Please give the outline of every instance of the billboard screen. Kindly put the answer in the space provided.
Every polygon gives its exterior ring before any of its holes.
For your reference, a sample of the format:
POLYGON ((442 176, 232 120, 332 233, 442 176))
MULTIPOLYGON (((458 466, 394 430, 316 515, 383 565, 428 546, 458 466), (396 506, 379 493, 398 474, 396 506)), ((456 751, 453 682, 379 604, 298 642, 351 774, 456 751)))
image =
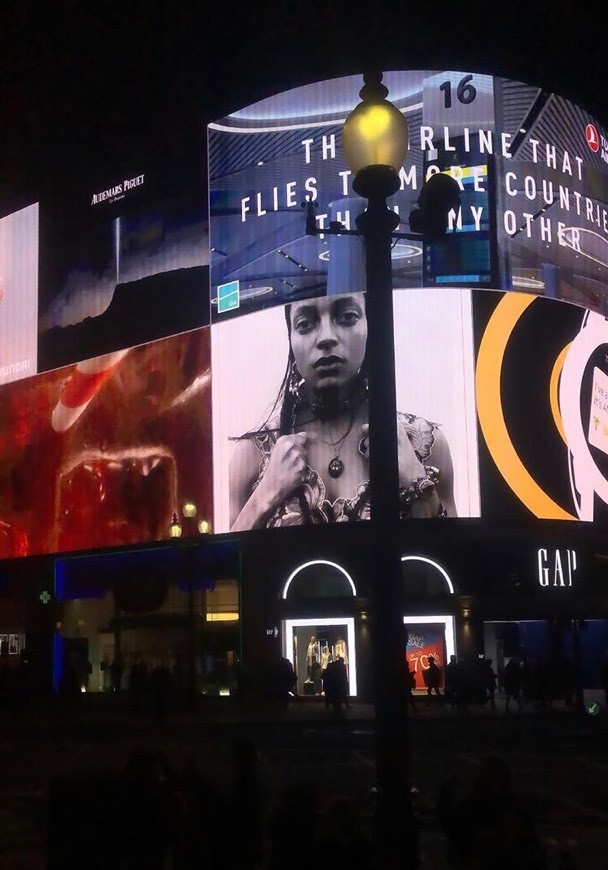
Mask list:
POLYGON ((41 273, 45 279, 40 291, 38 371, 44 371, 203 326, 209 323, 207 222, 206 209, 201 200, 200 181, 193 173, 186 188, 174 167, 148 167, 140 160, 127 169, 101 181, 80 179, 59 195, 44 202, 41 219, 41 273))
MULTIPOLYGON (((574 302, 604 312, 608 243, 608 135, 600 124, 573 103, 532 85, 465 71, 394 71, 383 74, 390 100, 403 112, 409 128, 410 151, 400 172, 400 189, 390 202, 401 218, 399 232, 409 232, 409 217, 426 179, 434 172, 448 172, 460 186, 460 208, 450 214, 447 243, 424 243, 419 239, 398 239, 393 250, 394 288, 457 286, 517 289, 574 302)), ((311 199, 319 230, 338 220, 349 230, 366 203, 353 193, 351 173, 342 153, 341 130, 346 116, 358 103, 362 77, 350 76, 309 85, 263 100, 209 126, 210 242, 213 317, 225 319, 308 296, 364 290, 361 240, 344 236, 306 236, 302 203, 311 199), (223 288, 231 299, 222 306, 223 288)))
MULTIPOLYGON (((368 440, 374 436, 368 417, 366 294, 356 293, 306 300, 263 310, 246 317, 231 318, 212 327, 215 517, 216 531, 239 531, 262 527, 365 520, 370 516, 368 440)), ((397 415, 403 478, 399 483, 406 489, 415 468, 438 467, 442 477, 437 487, 448 516, 479 516, 479 493, 476 444, 471 290, 422 289, 394 293, 397 415)))
MULTIPOLYGON (((607 231, 608 140, 602 127, 574 104, 532 85, 465 71, 402 71, 383 74, 390 100, 403 112, 409 126, 409 152, 400 172, 400 189, 388 203, 400 216, 399 232, 408 234, 410 217, 426 179, 441 171, 457 180, 461 205, 450 213, 444 242, 427 242, 418 237, 396 239, 392 252, 400 491, 403 498, 422 474, 440 494, 438 516, 597 519, 602 512, 602 468, 604 383, 600 365, 592 375, 571 374, 569 341, 580 347, 583 326, 602 325, 590 311, 604 312, 607 231), (518 319, 504 312, 525 302, 529 310, 518 319), (574 413, 576 393, 584 409, 574 413), (556 298, 577 304, 556 306, 556 298), (547 436, 544 448, 536 433, 547 436)), ((352 229, 366 202, 355 194, 340 140, 344 119, 358 103, 362 77, 350 76, 308 85, 263 100, 209 125, 210 259, 214 397, 214 496, 218 531, 368 518, 367 466, 351 447, 364 456, 370 431, 358 386, 338 394, 356 409, 328 412, 318 400, 318 370, 306 377, 298 366, 299 326, 319 339, 316 364, 326 369, 323 353, 340 357, 341 338, 322 334, 324 322, 337 324, 339 300, 358 300, 357 324, 365 321, 364 241, 353 234, 322 233, 323 229, 352 229), (306 234, 306 205, 312 204, 317 235, 306 234)))
POLYGON ((495 520, 523 520, 528 517, 606 522, 608 507, 608 332, 604 316, 573 305, 517 293, 477 294, 474 307, 477 352, 476 371, 476 395, 481 437, 482 516, 495 520))
MULTIPOLYGON (((196 159, 179 160, 180 148, 170 145, 122 158, 115 169, 78 168, 73 178, 56 178, 32 205, 0 217, 0 555, 11 556, 130 544, 166 538, 172 512, 191 499, 219 533, 280 526, 366 521, 374 510, 369 498, 369 449, 376 436, 367 412, 370 390, 383 388, 368 382, 367 294, 362 238, 332 232, 352 229, 366 202, 356 195, 340 141, 345 118, 359 101, 360 75, 307 85, 260 101, 208 126, 208 204, 197 140, 196 159), (306 234, 307 206, 312 206, 317 234, 306 234)), ((605 128, 574 104, 532 85, 464 71, 412 70, 385 73, 389 96, 408 121, 410 145, 391 204, 401 220, 392 250, 394 335, 401 519, 457 517, 519 522, 533 517, 603 522, 608 507, 608 337, 605 332, 608 225, 608 139, 605 128), (411 231, 410 219, 426 180, 442 171, 457 181, 461 204, 449 214, 445 240, 429 242, 411 231)))
POLYGON ((186 501, 195 501, 204 516, 211 516, 210 363, 209 330, 205 328, 99 357, 3 386, 0 391, 3 412, 0 418, 0 557, 11 557, 122 545, 167 539, 171 515, 186 501))
POLYGON ((0 218, 0 384, 29 377, 37 372, 38 261, 39 205, 34 204, 0 218))

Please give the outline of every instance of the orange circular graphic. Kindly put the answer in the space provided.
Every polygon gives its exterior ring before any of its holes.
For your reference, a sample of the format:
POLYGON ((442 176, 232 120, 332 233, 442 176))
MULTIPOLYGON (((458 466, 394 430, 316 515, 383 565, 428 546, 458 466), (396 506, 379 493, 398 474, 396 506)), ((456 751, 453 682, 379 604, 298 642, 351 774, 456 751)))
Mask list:
MULTIPOLYGON (((501 475, 517 497, 537 518, 577 520, 575 516, 565 510, 545 492, 527 470, 516 451, 507 428, 502 405, 501 386, 501 373, 505 351, 512 333, 520 318, 537 297, 508 291, 498 304, 485 329, 479 348, 476 371, 476 392, 479 423, 489 451, 501 475)), ((560 353, 554 366, 550 387, 550 398, 553 415, 559 432, 564 437, 558 405, 553 401, 556 395, 559 376, 567 348, 560 353)))

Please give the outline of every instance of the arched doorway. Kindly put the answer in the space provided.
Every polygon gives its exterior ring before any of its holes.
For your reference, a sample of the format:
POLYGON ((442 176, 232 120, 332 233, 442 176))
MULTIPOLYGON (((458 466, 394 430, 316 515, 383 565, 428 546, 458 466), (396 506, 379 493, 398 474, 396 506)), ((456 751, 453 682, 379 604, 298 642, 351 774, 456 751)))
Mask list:
POLYGON ((298 691, 302 696, 321 697, 323 690, 322 682, 324 670, 330 661, 342 657, 347 667, 349 682, 349 695, 357 695, 357 675, 354 616, 349 615, 356 592, 354 581, 347 571, 337 563, 320 559, 303 563, 291 573, 284 585, 281 596, 288 604, 288 612, 295 615, 282 622, 283 653, 292 663, 298 679, 298 691))
POLYGON ((455 617, 446 611, 446 597, 454 595, 454 585, 445 568, 434 559, 421 555, 402 555, 402 575, 405 591, 423 601, 431 613, 405 614, 403 618, 408 634, 406 656, 410 670, 415 674, 417 691, 426 689, 425 675, 429 667, 429 656, 433 657, 442 674, 442 684, 445 676, 445 668, 452 655, 456 655, 455 617), (431 608, 435 599, 438 609, 431 608))

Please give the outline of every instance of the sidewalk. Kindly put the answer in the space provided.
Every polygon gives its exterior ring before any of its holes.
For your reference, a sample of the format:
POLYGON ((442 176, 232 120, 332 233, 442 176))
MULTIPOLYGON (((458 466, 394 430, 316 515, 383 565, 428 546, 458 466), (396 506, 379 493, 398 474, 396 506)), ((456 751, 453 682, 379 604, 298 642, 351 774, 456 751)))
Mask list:
MULTIPOLYGON (((372 703, 353 700, 349 707, 340 711, 326 709, 322 698, 296 698, 286 706, 253 701, 243 702, 239 698, 199 696, 194 709, 185 705, 168 706, 167 721, 173 725, 286 725, 360 725, 372 733, 374 727, 375 711, 372 703)), ((530 703, 506 711, 504 698, 497 696, 495 710, 487 704, 469 706, 464 710, 456 710, 438 698, 422 693, 415 697, 416 709, 407 711, 407 718, 415 730, 418 722, 499 722, 552 722, 564 729, 594 733, 608 733, 608 713, 602 708, 597 716, 577 711, 560 701, 547 708, 539 708, 530 703)), ((68 722, 84 725, 125 726, 156 721, 148 708, 135 713, 131 709, 128 696, 98 693, 79 696, 68 705, 57 698, 37 702, 20 711, 0 710, 0 730, 11 729, 12 724, 34 730, 68 722)))

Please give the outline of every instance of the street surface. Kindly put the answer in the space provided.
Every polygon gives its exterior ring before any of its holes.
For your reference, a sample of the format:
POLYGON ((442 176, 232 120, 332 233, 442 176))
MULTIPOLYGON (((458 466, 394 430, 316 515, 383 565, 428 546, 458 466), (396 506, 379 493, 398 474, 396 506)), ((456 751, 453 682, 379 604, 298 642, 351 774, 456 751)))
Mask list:
MULTIPOLYGON (((355 705, 341 715, 308 701, 284 709, 241 712, 231 699, 213 701, 211 709, 192 715, 170 715, 164 728, 144 715, 136 717, 116 706, 114 697, 88 697, 74 710, 0 715, 0 870, 32 870, 46 867, 49 784, 58 777, 79 787, 123 770, 133 749, 144 746, 160 748, 172 765, 179 769, 190 754, 206 777, 225 791, 231 780, 233 742, 247 738, 258 748, 262 794, 268 816, 287 786, 300 782, 314 782, 322 802, 337 794, 350 794, 371 815, 374 783, 373 710, 369 705, 355 705)), ((421 826, 422 870, 447 868, 444 857, 445 843, 435 818, 435 799, 443 777, 456 772, 470 778, 481 755, 500 754, 510 766, 515 788, 538 827, 549 858, 549 868, 557 868, 559 853, 567 848, 579 868, 608 869, 608 760, 608 720, 605 712, 596 718, 559 709, 506 714, 499 699, 497 711, 474 708, 466 715, 424 700, 409 720, 412 782, 419 791, 414 803, 421 826)), ((93 851, 103 832, 103 807, 91 804, 80 822, 89 829, 80 833, 93 851)))

